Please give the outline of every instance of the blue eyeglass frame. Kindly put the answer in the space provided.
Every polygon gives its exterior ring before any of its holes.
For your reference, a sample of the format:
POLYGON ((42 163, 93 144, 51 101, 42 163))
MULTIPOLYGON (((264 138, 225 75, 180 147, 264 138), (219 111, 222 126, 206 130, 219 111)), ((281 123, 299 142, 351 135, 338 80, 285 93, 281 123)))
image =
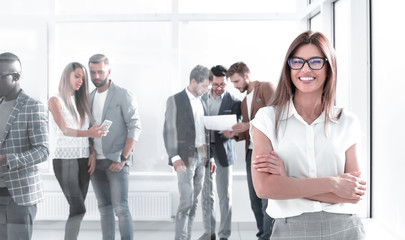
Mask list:
POLYGON ((306 60, 302 58, 298 57, 292 57, 288 59, 287 62, 290 68, 294 70, 299 70, 303 68, 305 64, 306 63, 307 63, 309 67, 313 70, 320 70, 324 67, 325 63, 329 60, 326 58, 318 57, 314 57, 306 60), (320 59, 324 61, 321 67, 319 68, 313 68, 311 65, 310 61, 315 59, 320 59), (303 61, 303 63, 301 67, 299 68, 292 68, 292 63, 290 62, 294 59, 299 59, 303 61))

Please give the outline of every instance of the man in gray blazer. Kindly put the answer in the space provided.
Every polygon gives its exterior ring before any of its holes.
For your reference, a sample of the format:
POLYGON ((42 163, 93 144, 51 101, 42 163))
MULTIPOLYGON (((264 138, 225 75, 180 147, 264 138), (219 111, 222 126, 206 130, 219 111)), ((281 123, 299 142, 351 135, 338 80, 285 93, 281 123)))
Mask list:
POLYGON ((11 53, 2 53, 0 56, 0 238, 4 240, 9 240, 22 239, 26 240, 31 239, 32 235, 33 225, 37 210, 37 203, 43 199, 42 185, 40 178, 40 173, 37 165, 47 160, 49 154, 48 143, 48 118, 43 104, 25 94, 22 90, 19 85, 21 70, 21 63, 17 56, 11 53))
POLYGON ((131 92, 114 84, 109 78, 111 72, 108 59, 105 55, 99 54, 95 54, 89 60, 89 66, 91 79, 96 88, 91 94, 91 111, 97 125, 106 120, 112 121, 108 135, 100 139, 93 139, 94 148, 97 153, 97 157, 96 168, 91 178, 92 185, 96 196, 101 217, 101 224, 103 239, 114 239, 115 233, 115 224, 114 211, 118 218, 121 239, 133 239, 133 224, 128 205, 128 185, 129 167, 133 161, 133 156, 132 152, 141 132, 141 126, 136 99, 131 92))
MULTIPOLYGON (((214 208, 214 200, 215 198, 213 180, 215 175, 217 192, 218 194, 221 218, 218 234, 219 240, 226 240, 230 237, 231 233, 232 203, 232 166, 236 161, 235 141, 225 137, 220 131, 210 131, 210 152, 215 161, 217 167, 215 174, 211 173, 207 170, 205 174, 205 178, 202 193, 202 202, 204 233, 198 240, 210 240, 215 239, 216 220, 214 208)), ((219 115, 224 115, 235 114, 235 120, 239 121, 241 117, 241 111, 240 107, 241 101, 227 91, 226 90, 227 81, 226 76, 227 69, 222 65, 218 65, 211 68, 210 78, 212 89, 202 97, 208 108, 208 115, 212 116, 219 115)))

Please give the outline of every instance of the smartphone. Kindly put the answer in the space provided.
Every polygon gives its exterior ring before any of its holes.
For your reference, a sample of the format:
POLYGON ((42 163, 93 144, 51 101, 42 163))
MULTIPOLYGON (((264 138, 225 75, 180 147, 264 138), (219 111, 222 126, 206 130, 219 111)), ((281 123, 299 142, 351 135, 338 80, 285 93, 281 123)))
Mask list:
POLYGON ((104 120, 104 121, 101 126, 104 130, 104 131, 108 131, 108 130, 112 123, 112 121, 108 120, 104 120))

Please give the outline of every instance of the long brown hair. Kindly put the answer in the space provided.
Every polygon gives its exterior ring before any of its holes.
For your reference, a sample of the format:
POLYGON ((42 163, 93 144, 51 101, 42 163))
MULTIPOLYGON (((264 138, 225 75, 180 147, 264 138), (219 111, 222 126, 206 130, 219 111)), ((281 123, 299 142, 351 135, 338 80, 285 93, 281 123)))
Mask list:
POLYGON ((64 102, 69 111, 72 115, 77 123, 79 122, 74 108, 71 99, 71 92, 74 91, 74 94, 76 106, 78 112, 80 117, 80 127, 85 123, 85 115, 87 114, 91 122, 93 122, 93 118, 90 112, 90 107, 88 85, 88 76, 86 68, 81 64, 77 62, 72 62, 67 65, 64 70, 61 77, 59 85, 59 94, 64 102), (84 73, 82 80, 83 82, 80 88, 75 92, 72 87, 70 81, 70 76, 73 71, 77 69, 77 68, 81 68, 84 73))
POLYGON ((337 70, 336 58, 334 49, 328 39, 322 33, 318 32, 306 31, 299 35, 291 44, 287 52, 285 57, 282 71, 277 88, 271 101, 271 105, 275 106, 277 110, 276 111, 275 127, 276 137, 278 134, 280 117, 284 111, 288 111, 288 103, 294 94, 296 89, 291 78, 291 70, 287 62, 290 57, 293 57, 298 48, 302 46, 302 45, 311 44, 315 45, 324 55, 327 59, 325 66, 327 69, 327 77, 323 89, 321 102, 325 116, 325 128, 326 128, 328 120, 332 119, 336 120, 339 116, 334 116, 334 103, 336 90, 337 70))

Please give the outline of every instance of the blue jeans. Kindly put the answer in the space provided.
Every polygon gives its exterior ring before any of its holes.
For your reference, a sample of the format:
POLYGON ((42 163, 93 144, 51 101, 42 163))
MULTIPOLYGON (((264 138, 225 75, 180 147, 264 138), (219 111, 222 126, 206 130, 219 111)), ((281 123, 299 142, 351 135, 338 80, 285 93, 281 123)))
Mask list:
POLYGON ((251 172, 251 165, 252 149, 248 149, 246 156, 246 164, 247 180, 248 184, 249 194, 251 205, 256 221, 259 232, 257 233, 257 237, 259 237, 259 240, 269 240, 272 232, 273 222, 274 220, 266 213, 266 209, 268 204, 268 199, 260 199, 256 194, 253 184, 251 172))
POLYGON ((53 167, 55 175, 64 194, 69 204, 69 216, 66 223, 65 230, 65 240, 73 240, 77 239, 82 220, 86 212, 85 201, 89 185, 90 176, 88 172, 88 158, 83 158, 79 159, 53 159, 53 167))
POLYGON ((37 209, 37 205, 27 206, 21 206, 16 204, 13 200, 10 194, 6 188, 0 188, 0 238, 3 240, 30 240, 32 236, 33 227, 33 223, 36 215, 37 209))
POLYGON ((219 162, 215 148, 215 143, 210 145, 211 152, 214 156, 217 168, 215 173, 210 173, 210 169, 207 165, 205 175, 201 201, 202 201, 203 224, 205 233, 210 235, 216 231, 216 218, 214 206, 215 196, 214 190, 216 186, 216 191, 218 195, 220 215, 220 223, 218 231, 218 238, 229 238, 231 234, 232 212, 232 165, 224 167, 219 162), (214 177, 216 185, 214 186, 214 177))
POLYGON ((202 155, 196 153, 194 158, 190 161, 189 165, 184 173, 177 172, 178 182, 178 187, 180 195, 180 199, 178 208, 175 220, 175 240, 190 240, 193 223, 198 204, 198 198, 201 192, 203 183, 205 167, 205 159, 202 155))
POLYGON ((132 217, 129 210, 128 203, 128 184, 129 168, 126 164, 120 172, 113 172, 108 169, 113 161, 106 159, 97 159, 95 171, 91 177, 92 185, 96 196, 101 217, 101 224, 103 240, 115 240, 115 222, 114 211, 118 218, 119 227, 121 238, 123 240, 133 240, 133 226, 132 217))

